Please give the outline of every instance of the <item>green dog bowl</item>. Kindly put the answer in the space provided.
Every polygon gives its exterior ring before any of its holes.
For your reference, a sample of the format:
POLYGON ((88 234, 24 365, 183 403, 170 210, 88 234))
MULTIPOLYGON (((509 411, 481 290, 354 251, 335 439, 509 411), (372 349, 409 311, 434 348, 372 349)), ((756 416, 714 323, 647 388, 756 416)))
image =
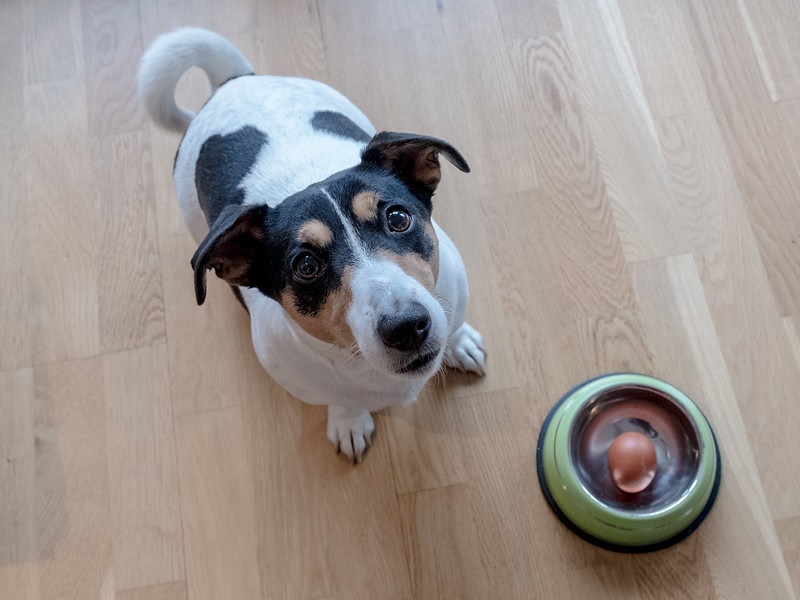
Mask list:
POLYGON ((711 427, 699 408, 683 393, 668 383, 645 375, 622 373, 602 376, 583 383, 566 394, 550 411, 540 433, 537 448, 537 468, 541 489, 551 509, 572 531, 593 544, 613 551, 635 553, 652 551, 671 546, 691 534, 705 518, 714 503, 719 488, 721 468, 719 449, 711 427))

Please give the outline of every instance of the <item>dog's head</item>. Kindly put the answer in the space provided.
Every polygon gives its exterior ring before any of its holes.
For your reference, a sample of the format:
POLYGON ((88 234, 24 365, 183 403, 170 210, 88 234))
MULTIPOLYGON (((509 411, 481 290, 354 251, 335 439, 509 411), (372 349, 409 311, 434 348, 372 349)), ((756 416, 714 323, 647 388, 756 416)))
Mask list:
POLYGON ((411 378, 429 377, 440 366, 448 336, 448 320, 435 292, 438 275, 438 241, 431 221, 432 197, 441 177, 439 154, 464 172, 470 171, 466 161, 452 146, 436 138, 387 132, 376 135, 363 151, 361 163, 291 196, 276 207, 229 205, 223 210, 192 259, 197 300, 202 305, 206 294, 206 270, 212 269, 228 283, 255 288, 276 301, 309 334, 325 342, 360 353, 372 366, 388 374, 411 378))

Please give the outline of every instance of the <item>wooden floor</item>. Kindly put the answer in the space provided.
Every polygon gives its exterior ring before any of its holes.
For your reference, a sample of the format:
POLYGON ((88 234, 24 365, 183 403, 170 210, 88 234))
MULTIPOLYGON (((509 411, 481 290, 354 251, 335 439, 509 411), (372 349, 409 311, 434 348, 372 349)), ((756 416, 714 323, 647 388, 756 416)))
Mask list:
MULTIPOLYGON (((0 593, 3 600, 122 600, 668 598, 782 599, 800 597, 800 4, 790 0, 238 0, 3 0, 0 4, 0 593), (485 379, 451 373, 430 386, 415 405, 378 414, 376 444, 358 469, 337 456, 325 437, 326 411, 288 397, 260 368, 250 346, 247 317, 217 279, 203 308, 195 306, 189 260, 195 249, 178 216, 170 175, 178 137, 151 127, 135 102, 134 73, 140 54, 158 34, 183 24, 205 25, 231 37, 262 73, 301 75, 327 81, 353 99, 380 128, 420 132, 448 139, 466 156, 474 171, 466 176, 448 167, 435 204, 439 220, 462 250, 474 291, 468 318, 483 332, 490 355, 485 379), (685 390, 706 412, 720 440, 724 464, 722 489, 712 514, 695 535, 670 550, 640 557, 597 550, 569 533, 549 511, 538 489, 534 448, 543 417, 562 393, 587 377, 620 369, 652 373, 685 390)), ((203 79, 191 72, 180 86, 180 98, 197 106, 204 100, 203 79)))

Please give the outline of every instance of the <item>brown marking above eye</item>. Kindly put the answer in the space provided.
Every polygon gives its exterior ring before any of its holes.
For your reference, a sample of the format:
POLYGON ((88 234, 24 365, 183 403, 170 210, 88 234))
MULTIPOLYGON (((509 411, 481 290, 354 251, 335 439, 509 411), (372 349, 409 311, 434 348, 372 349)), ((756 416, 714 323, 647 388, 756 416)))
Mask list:
POLYGON ((301 313, 297 306, 297 302, 291 287, 287 287, 281 294, 280 303, 295 322, 308 334, 324 342, 343 348, 352 348, 355 344, 355 338, 346 320, 346 316, 352 301, 351 276, 351 269, 348 265, 344 270, 339 288, 328 294, 327 298, 319 311, 313 315, 301 313))
POLYGON ((333 233, 330 228, 321 221, 317 219, 313 219, 306 222, 299 230, 297 238, 300 243, 307 243, 317 247, 324 247, 331 243, 333 239, 333 233))
POLYGON ((373 221, 376 217, 379 197, 377 193, 370 191, 362 191, 355 195, 352 200, 352 208, 355 215, 360 222, 368 222, 373 221))

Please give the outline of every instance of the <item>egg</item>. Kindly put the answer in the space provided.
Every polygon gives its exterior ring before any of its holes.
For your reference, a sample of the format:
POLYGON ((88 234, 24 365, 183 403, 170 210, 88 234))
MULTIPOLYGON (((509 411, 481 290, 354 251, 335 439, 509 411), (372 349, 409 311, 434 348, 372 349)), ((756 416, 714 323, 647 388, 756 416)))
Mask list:
POLYGON ((644 434, 632 431, 621 434, 612 443, 608 452, 608 466, 615 485, 625 493, 639 493, 648 487, 655 477, 657 468, 657 456, 655 447, 649 438, 644 434))

